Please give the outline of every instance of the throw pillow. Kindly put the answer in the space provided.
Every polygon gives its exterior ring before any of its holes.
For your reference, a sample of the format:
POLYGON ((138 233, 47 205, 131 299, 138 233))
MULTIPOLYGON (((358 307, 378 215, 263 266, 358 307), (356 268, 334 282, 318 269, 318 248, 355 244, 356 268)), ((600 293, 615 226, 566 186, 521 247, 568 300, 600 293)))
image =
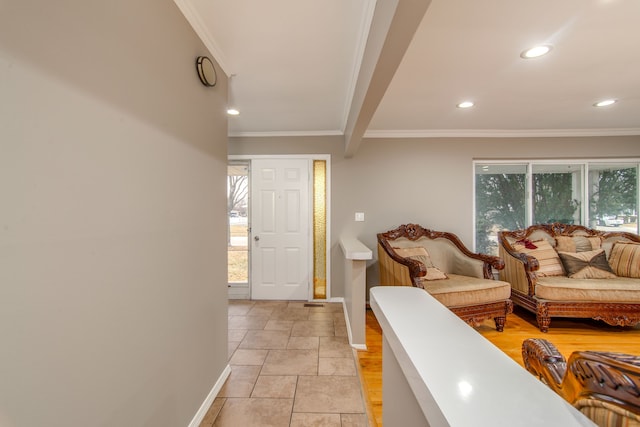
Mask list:
POLYGON ((591 250, 594 250, 602 248, 602 244, 603 240, 602 237, 598 236, 592 236, 586 237, 587 236, 583 237, 588 240, 591 246, 591 250))
POLYGON ((448 279, 448 276, 442 271, 436 267, 427 267, 425 276, 422 277, 421 280, 428 281, 432 281, 439 280, 448 279))
POLYGON ((556 250, 559 252, 583 252, 595 250, 601 248, 602 239, 598 236, 555 236, 556 246, 556 250))
POLYGON ((540 276, 560 276, 564 275, 563 267, 557 252, 545 238, 531 243, 536 246, 536 249, 528 249, 522 244, 515 244, 514 249, 519 252, 535 257, 539 263, 539 269, 536 273, 540 276))
POLYGON ((582 279, 600 279, 615 278, 616 276, 612 271, 607 261, 605 253, 602 248, 597 250, 574 253, 566 252, 558 252, 563 264, 569 278, 582 279))
POLYGON ((393 248, 395 252, 402 257, 407 258, 412 258, 416 259, 424 264, 426 268, 434 266, 429 255, 427 251, 424 247, 394 248, 393 248), (415 257, 421 257, 419 259, 415 257))
POLYGON ((619 276, 625 277, 640 278, 640 244, 631 242, 616 242, 613 246, 609 259, 609 263, 613 272, 619 276))
POLYGON ((393 248, 396 252, 399 255, 406 258, 412 258, 424 264, 426 269, 426 274, 420 279, 429 281, 446 279, 449 277, 434 265, 426 249, 422 247, 413 247, 411 248, 393 248))

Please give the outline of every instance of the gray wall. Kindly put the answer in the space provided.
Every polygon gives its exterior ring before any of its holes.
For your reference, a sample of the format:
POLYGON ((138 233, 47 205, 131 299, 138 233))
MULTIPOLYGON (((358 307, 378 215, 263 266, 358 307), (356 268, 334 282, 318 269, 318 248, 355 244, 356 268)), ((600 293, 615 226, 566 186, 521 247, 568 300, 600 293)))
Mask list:
POLYGON ((227 323, 225 182, 227 151, 225 104, 227 87, 221 72, 218 87, 209 90, 199 83, 193 61, 206 51, 172 0, 114 0, 109 2, 5 0, 0 8, 0 420, 1 426, 187 426, 227 365, 227 323))
MULTIPOLYGON (((325 153, 332 154, 331 246, 332 250, 332 296, 344 296, 342 256, 338 243, 340 235, 355 236, 372 249, 376 258, 376 233, 389 230, 403 224, 413 222, 435 230, 449 231, 457 234, 471 249, 473 242, 473 176, 472 159, 553 158, 593 158, 640 157, 640 137, 546 138, 523 138, 519 139, 485 138, 402 139, 398 140, 367 139, 353 158, 344 159, 341 137, 291 138, 231 138, 229 146, 229 154, 294 154, 325 153), (355 211, 365 212, 365 222, 354 222, 355 211)), ((366 278, 369 285, 377 283, 378 273, 375 258, 369 265, 366 278)))

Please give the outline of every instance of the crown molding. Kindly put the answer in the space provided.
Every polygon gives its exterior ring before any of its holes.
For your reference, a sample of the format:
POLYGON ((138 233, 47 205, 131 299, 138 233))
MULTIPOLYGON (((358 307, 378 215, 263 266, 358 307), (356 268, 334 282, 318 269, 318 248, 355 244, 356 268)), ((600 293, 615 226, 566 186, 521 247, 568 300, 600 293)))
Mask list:
POLYGON ((601 136, 627 136, 640 135, 640 128, 620 128, 608 129, 604 128, 602 129, 527 129, 513 130, 491 129, 447 129, 413 130, 369 130, 365 132, 364 138, 485 138, 489 137, 494 138, 515 138, 538 137, 578 137, 601 136))
POLYGON ((299 136, 303 137, 310 136, 342 136, 345 134, 339 130, 327 130, 325 131, 278 131, 256 132, 228 132, 228 137, 286 137, 299 136))
POLYGON ((217 43, 208 31, 206 26, 202 20, 200 15, 190 0, 174 0, 174 2, 178 7, 202 42, 209 51, 223 71, 227 76, 231 76, 233 74, 231 69, 225 56, 217 43))
MULTIPOLYGON (((363 138, 378 139, 421 138, 523 138, 534 137, 538 138, 545 137, 582 137, 605 136, 635 136, 640 135, 640 128, 618 128, 616 129, 530 129, 516 130, 482 129, 458 130, 452 129, 430 130, 370 130, 365 133, 363 138)), ((287 131, 229 132, 228 137, 281 137, 304 136, 344 136, 344 132, 337 130, 324 130, 322 131, 287 131)))

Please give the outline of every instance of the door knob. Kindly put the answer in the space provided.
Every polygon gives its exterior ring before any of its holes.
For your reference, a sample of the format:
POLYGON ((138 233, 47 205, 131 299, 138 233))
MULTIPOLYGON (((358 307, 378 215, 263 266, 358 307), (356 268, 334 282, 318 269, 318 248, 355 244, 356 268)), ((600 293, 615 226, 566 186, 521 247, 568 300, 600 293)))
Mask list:
POLYGON ((254 239, 255 241, 259 241, 260 240, 259 236, 255 236, 254 239))

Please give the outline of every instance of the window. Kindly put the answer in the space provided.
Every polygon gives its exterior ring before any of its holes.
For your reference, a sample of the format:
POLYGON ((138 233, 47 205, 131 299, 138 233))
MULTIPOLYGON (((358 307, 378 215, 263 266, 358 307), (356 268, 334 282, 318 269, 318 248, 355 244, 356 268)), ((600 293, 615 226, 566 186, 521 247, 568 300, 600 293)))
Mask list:
POLYGON ((497 232, 503 229, 509 230, 518 229, 525 227, 527 210, 525 204, 527 164, 490 164, 482 163, 475 166, 476 245, 476 250, 485 253, 497 253, 497 232))
POLYGON ((637 214, 638 174, 638 164, 600 164, 589 168, 588 180, 589 196, 589 223, 591 227, 604 230, 610 230, 618 227, 638 234, 637 214))
POLYGON ((533 213, 531 223, 546 223, 559 222, 567 224, 581 224, 580 210, 582 195, 582 165, 560 164, 543 165, 533 164, 532 168, 533 198, 532 196, 533 213))
POLYGON ((227 205, 228 227, 227 241, 228 245, 228 280, 229 284, 247 284, 249 275, 248 264, 249 255, 248 246, 248 176, 249 166, 248 162, 236 162, 228 164, 227 185, 227 205))
POLYGON ((501 230, 511 230, 524 228, 532 224, 559 222, 569 224, 580 224, 598 229, 607 230, 620 229, 638 234, 637 208, 638 194, 638 162, 559 161, 483 162, 474 162, 475 176, 475 248, 477 252, 497 255, 497 232, 501 230))

